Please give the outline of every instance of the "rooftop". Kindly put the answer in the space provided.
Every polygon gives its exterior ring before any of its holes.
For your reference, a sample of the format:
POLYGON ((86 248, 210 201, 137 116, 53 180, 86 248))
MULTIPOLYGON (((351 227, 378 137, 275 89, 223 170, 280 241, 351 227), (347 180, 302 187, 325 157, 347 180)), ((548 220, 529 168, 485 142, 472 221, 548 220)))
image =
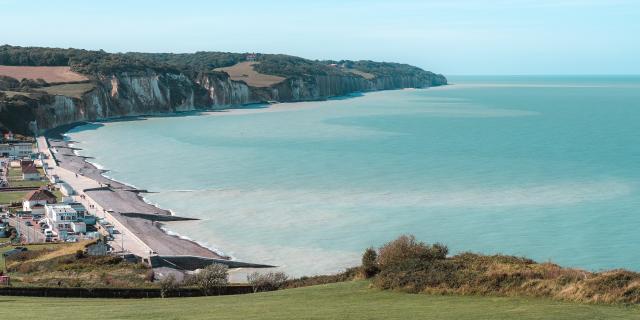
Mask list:
POLYGON ((55 202, 57 198, 56 197, 53 193, 48 190, 44 189, 38 189, 40 190, 35 190, 30 192, 25 196, 25 200, 28 201, 42 201, 55 202))

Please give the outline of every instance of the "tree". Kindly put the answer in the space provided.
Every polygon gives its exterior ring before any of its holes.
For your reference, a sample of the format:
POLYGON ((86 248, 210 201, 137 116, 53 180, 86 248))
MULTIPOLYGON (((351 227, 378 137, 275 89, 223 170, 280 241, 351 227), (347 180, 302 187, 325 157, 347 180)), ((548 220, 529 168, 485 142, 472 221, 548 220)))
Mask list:
POLYGON ((362 271, 365 277, 370 278, 374 276, 378 273, 379 269, 377 263, 377 254, 374 248, 369 248, 365 250, 365 251, 362 257, 362 271))
POLYGON ((204 295, 209 295, 216 291, 220 293, 221 288, 228 286, 228 268, 226 265, 218 264, 214 263, 201 270, 196 274, 195 278, 195 282, 197 286, 201 289, 204 295))

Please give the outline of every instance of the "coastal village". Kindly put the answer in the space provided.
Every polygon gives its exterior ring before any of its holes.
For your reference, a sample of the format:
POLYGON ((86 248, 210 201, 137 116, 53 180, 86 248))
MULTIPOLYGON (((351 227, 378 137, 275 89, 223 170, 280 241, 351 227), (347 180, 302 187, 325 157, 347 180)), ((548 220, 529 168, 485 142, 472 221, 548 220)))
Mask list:
POLYGON ((64 139, 19 136, 5 131, 0 144, 0 252, 5 266, 1 265, 0 285, 12 283, 11 274, 7 274, 6 262, 26 251, 55 247, 72 246, 88 256, 114 256, 154 271, 154 279, 171 274, 179 278, 214 263, 222 263, 231 268, 246 267, 270 267, 233 261, 227 257, 191 241, 167 234, 162 228, 162 222, 192 220, 174 216, 169 212, 143 202, 138 193, 145 192, 110 180, 102 176, 102 171, 87 162, 75 153, 76 149, 64 139))
MULTIPOLYGON (((43 244, 86 243, 86 252, 91 255, 106 255, 118 252, 111 244, 117 231, 107 220, 98 218, 88 210, 87 206, 76 199, 84 197, 77 194, 71 186, 63 181, 56 175, 50 173, 47 158, 37 150, 34 138, 17 136, 10 132, 2 134, 0 146, 0 249, 9 248, 2 253, 4 263, 2 273, 6 267, 6 260, 21 252, 28 251, 28 247, 43 244)), ((4 274, 0 280, 0 284, 10 283, 10 278, 4 274)))

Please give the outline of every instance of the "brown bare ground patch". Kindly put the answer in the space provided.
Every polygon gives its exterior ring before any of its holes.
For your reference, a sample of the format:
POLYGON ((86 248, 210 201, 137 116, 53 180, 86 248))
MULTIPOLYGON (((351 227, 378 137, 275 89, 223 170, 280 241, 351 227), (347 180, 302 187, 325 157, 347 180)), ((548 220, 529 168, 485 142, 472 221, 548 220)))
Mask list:
POLYGON ((49 83, 59 83, 85 81, 89 80, 87 77, 78 73, 71 71, 69 66, 0 66, 0 75, 11 77, 19 80, 26 79, 33 79, 31 80, 42 79, 49 83))
POLYGON ((354 69, 351 69, 345 68, 344 71, 358 75, 368 80, 375 78, 375 75, 369 73, 354 69))
POLYGON ((253 65, 260 62, 241 62, 229 67, 220 68, 214 69, 217 71, 221 71, 225 72, 229 75, 232 80, 237 81, 243 81, 250 86, 255 87, 268 87, 281 82, 287 78, 271 75, 261 74, 254 70, 253 65))

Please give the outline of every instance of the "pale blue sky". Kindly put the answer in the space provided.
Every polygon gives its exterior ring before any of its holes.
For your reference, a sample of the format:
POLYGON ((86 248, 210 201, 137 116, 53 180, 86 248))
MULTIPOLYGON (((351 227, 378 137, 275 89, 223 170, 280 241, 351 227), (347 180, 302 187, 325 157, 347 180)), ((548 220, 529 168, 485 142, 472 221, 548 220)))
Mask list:
POLYGON ((568 0, 476 1, 472 0, 396 1, 230 1, 200 1, 192 0, 170 1, 88 1, 0 0, 0 43, 23 45, 103 49, 107 51, 190 52, 202 50, 215 51, 285 53, 313 59, 363 59, 404 62, 446 74, 640 74, 640 0, 568 0))

